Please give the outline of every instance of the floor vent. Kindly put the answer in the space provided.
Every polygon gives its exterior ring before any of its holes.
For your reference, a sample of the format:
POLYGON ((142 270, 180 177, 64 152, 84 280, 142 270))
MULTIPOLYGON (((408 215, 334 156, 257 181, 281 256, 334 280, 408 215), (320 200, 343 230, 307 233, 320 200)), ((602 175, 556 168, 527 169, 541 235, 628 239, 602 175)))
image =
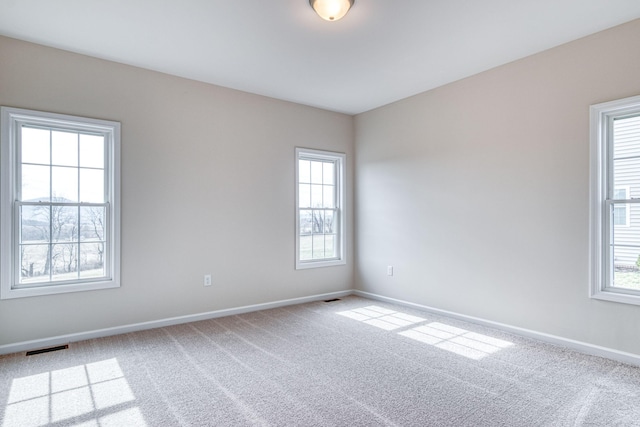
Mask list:
POLYGON ((340 301, 340 298, 334 298, 336 299, 331 299, 323 301, 326 303, 338 301, 340 301))
POLYGON ((47 348, 36 350, 26 352, 26 356, 28 356, 40 354, 45 353, 62 350, 68 349, 69 345, 60 345, 62 346, 58 346, 47 348))

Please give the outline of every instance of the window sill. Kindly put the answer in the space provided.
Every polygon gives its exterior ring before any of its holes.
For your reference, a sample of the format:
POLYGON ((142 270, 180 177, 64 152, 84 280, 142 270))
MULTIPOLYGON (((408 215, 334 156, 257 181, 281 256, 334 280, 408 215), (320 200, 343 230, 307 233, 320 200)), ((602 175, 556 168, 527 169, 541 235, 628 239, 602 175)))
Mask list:
POLYGON ((327 267, 343 265, 346 265, 346 261, 344 259, 340 260, 320 261, 296 261, 296 270, 327 267))
POLYGON ((633 294, 616 291, 599 290, 591 293, 590 298, 613 302, 636 305, 640 305, 640 294, 633 294))
POLYGON ((38 296, 75 292, 115 288, 120 287, 119 281, 113 280, 104 280, 97 282, 83 283, 73 284, 47 285, 35 287, 23 288, 13 288, 7 289, 3 287, 0 296, 1 300, 38 296))

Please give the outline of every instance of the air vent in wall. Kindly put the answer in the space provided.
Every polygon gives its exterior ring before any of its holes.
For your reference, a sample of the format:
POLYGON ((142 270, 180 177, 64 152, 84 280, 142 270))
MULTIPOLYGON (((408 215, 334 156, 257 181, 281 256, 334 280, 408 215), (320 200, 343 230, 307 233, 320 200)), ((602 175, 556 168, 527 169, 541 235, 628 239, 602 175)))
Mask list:
POLYGON ((60 345, 62 346, 58 346, 47 348, 36 350, 26 352, 26 356, 28 356, 45 353, 62 350, 68 349, 68 345, 60 345))

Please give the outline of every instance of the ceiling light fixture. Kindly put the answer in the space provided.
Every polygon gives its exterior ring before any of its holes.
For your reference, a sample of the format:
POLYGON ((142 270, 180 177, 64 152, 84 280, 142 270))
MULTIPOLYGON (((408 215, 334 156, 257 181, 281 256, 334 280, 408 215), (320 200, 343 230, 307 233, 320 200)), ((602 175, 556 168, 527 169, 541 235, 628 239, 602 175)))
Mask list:
POLYGON ((336 21, 344 17, 353 5, 355 0, 308 0, 311 6, 320 17, 328 21, 336 21))

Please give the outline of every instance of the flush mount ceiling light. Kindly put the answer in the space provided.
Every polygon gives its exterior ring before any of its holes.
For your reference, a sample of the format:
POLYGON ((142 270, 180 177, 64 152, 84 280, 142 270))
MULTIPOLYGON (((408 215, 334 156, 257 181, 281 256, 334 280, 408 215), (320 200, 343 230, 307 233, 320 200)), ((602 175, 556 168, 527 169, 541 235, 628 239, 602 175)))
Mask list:
POLYGON ((320 17, 328 21, 336 21, 344 17, 349 10, 353 5, 355 0, 309 0, 310 5, 320 17))

